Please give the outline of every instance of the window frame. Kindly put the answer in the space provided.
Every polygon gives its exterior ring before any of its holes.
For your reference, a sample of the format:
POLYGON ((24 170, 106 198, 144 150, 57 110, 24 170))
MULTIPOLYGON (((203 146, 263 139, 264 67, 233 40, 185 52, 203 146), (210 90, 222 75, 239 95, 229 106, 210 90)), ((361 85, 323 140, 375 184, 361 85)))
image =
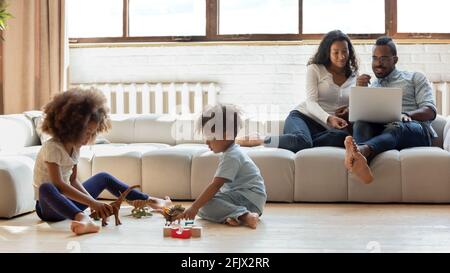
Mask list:
MULTIPOLYGON (((323 33, 315 34, 303 34, 303 0, 298 0, 299 6, 299 34, 249 34, 219 35, 219 0, 204 0, 206 3, 206 35, 202 36, 156 36, 134 37, 129 37, 129 8, 130 0, 123 0, 123 30, 122 37, 104 37, 82 38, 69 38, 70 44, 91 43, 124 43, 147 42, 199 42, 250 41, 288 41, 311 40, 319 40, 323 37, 323 33)), ((387 35, 397 39, 450 39, 450 33, 397 33, 397 0, 385 0, 385 33, 369 34, 349 34, 351 39, 375 39, 382 35, 387 35)))

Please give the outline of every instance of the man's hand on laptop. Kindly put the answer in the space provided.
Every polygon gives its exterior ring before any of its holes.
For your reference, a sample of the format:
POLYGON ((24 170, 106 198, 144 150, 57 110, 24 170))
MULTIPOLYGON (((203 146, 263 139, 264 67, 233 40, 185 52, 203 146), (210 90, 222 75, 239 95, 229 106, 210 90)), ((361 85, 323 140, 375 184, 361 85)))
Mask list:
POLYGON ((344 119, 331 115, 330 115, 327 120, 327 123, 330 127, 338 129, 342 129, 348 126, 348 124, 344 119))
POLYGON ((408 122, 412 121, 412 119, 408 114, 404 113, 402 113, 401 120, 404 122, 408 122))
POLYGON ((357 81, 357 86, 360 86, 367 87, 370 83, 371 76, 366 74, 361 74, 363 75, 358 76, 357 81))

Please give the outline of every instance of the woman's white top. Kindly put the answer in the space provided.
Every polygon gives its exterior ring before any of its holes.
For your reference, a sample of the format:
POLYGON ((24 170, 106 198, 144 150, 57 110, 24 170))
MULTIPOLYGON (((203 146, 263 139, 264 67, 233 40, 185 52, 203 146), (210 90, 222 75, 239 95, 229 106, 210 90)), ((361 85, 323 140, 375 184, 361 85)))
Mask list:
POLYGON ((331 128, 327 124, 327 120, 330 115, 334 115, 335 111, 341 106, 348 105, 349 101, 349 95, 351 87, 356 85, 356 76, 351 76, 340 86, 334 83, 332 74, 328 71, 324 65, 311 64, 307 66, 306 81, 306 100, 299 104, 295 109, 313 119, 327 128, 331 128))
POLYGON ((64 145, 60 142, 52 138, 44 143, 41 148, 38 154, 35 162, 34 171, 34 182, 33 184, 35 192, 35 200, 39 200, 39 187, 44 183, 53 183, 50 176, 46 162, 53 163, 57 164, 60 168, 61 174, 63 180, 66 184, 70 184, 70 178, 74 165, 77 165, 79 160, 79 150, 74 149, 71 156, 65 149, 64 145))

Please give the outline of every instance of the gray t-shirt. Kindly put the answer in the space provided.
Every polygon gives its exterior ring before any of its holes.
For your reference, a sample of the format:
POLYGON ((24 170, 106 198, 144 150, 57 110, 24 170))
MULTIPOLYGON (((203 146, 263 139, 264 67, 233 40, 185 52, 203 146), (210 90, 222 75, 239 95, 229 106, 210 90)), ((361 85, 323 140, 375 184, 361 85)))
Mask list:
POLYGON ((215 174, 215 177, 225 178, 228 181, 221 187, 220 192, 225 193, 231 191, 237 191, 241 194, 257 207, 262 214, 267 197, 265 189, 264 181, 258 168, 248 155, 242 152, 239 145, 233 144, 221 155, 219 165, 215 174))

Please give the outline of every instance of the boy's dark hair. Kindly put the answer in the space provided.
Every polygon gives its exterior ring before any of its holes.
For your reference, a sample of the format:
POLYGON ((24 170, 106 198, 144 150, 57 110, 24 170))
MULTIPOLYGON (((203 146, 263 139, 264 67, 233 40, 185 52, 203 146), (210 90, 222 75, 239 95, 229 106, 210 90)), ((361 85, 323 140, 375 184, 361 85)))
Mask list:
POLYGON ((85 90, 78 88, 74 88, 64 92, 57 94, 49 103, 44 106, 44 113, 45 117, 42 126, 42 131, 49 134, 63 143, 69 142, 74 143, 78 143, 82 137, 88 123, 93 121, 99 124, 97 133, 106 132, 110 127, 110 123, 108 115, 109 108, 106 105, 106 98, 100 91, 94 88, 85 90))
POLYGON ((330 52, 332 44, 337 41, 346 41, 348 45, 349 55, 347 63, 345 67, 345 72, 346 78, 357 74, 358 68, 358 62, 356 58, 355 50, 350 39, 346 34, 339 30, 334 30, 327 33, 322 39, 317 51, 313 57, 309 60, 308 65, 315 64, 319 64, 327 66, 331 63, 330 56, 330 52))
POLYGON ((225 139, 226 140, 234 140, 236 137, 240 128, 242 127, 242 121, 241 112, 239 108, 234 105, 230 105, 219 104, 212 106, 207 106, 203 111, 201 115, 197 121, 197 132, 203 132, 203 135, 209 136, 213 136, 219 140, 225 139))
POLYGON ((392 38, 388 36, 382 36, 378 38, 375 43, 376 46, 381 46, 385 45, 389 47, 393 56, 397 56, 397 50, 396 45, 392 38))

